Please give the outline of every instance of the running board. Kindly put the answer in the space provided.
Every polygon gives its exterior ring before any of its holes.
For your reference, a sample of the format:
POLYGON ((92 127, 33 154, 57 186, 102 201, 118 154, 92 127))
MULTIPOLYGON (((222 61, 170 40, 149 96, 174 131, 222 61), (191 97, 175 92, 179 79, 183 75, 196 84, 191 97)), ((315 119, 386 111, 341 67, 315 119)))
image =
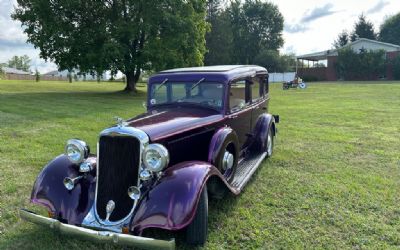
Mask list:
POLYGON ((261 164, 264 159, 265 159, 267 155, 267 151, 263 153, 257 154, 253 154, 248 156, 238 164, 234 179, 233 180, 231 184, 232 186, 240 191, 241 191, 250 179, 251 177, 261 164))

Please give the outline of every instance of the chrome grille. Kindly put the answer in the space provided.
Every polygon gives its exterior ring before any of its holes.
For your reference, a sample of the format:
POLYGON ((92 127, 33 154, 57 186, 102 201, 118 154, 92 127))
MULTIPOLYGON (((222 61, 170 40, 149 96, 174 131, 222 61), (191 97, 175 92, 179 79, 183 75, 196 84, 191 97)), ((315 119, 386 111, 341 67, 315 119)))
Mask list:
POLYGON ((134 201, 129 198, 127 191, 130 186, 138 186, 138 179, 140 160, 140 140, 135 137, 129 136, 101 136, 99 143, 98 168, 96 202, 96 211, 101 220, 105 220, 107 215, 106 210, 107 203, 112 199, 115 203, 115 208, 110 216, 109 221, 113 222, 121 220, 128 216, 134 205, 134 201))

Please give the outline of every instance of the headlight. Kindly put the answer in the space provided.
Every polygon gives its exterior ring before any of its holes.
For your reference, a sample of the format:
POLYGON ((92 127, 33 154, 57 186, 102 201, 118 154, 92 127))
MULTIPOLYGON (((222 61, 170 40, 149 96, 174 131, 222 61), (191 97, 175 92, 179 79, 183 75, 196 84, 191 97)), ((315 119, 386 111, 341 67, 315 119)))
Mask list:
POLYGON ((76 139, 70 139, 69 141, 68 139, 65 149, 65 153, 66 155, 72 163, 77 164, 82 163, 89 155, 89 150, 90 152, 88 145, 83 141, 76 139))
POLYGON ((159 144, 149 144, 145 149, 143 155, 143 162, 146 168, 151 171, 154 172, 158 172, 165 168, 168 165, 169 161, 169 155, 168 151, 163 145, 159 144))

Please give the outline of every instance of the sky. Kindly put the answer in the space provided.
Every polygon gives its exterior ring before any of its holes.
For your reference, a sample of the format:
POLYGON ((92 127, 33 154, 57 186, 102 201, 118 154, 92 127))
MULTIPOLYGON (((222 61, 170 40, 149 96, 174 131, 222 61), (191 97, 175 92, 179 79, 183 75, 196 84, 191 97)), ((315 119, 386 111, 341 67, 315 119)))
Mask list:
MULTIPOLYGON (((351 31, 360 14, 364 13, 369 21, 374 24, 376 31, 386 18, 400 12, 400 0, 305 0, 301 1, 285 0, 268 0, 277 5, 285 20, 285 25, 283 33, 285 43, 281 51, 283 53, 293 53, 300 55, 325 50, 332 48, 332 44, 340 32, 344 30, 351 31)), ((32 65, 31 70, 33 71, 37 68, 42 74, 58 68, 54 63, 46 62, 39 57, 39 50, 34 48, 33 45, 25 43, 27 38, 23 31, 19 22, 12 20, 10 16, 16 4, 16 0, 0 0, 0 63, 5 62, 13 56, 18 55, 20 56, 25 54, 32 58, 32 65)))

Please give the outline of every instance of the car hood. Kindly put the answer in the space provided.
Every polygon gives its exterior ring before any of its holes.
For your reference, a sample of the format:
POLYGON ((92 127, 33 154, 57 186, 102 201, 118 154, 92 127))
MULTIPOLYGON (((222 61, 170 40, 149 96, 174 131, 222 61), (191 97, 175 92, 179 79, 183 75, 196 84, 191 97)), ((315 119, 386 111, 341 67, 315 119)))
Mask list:
POLYGON ((151 141, 155 141, 196 128, 205 126, 222 120, 223 116, 215 111, 202 108, 173 107, 173 108, 154 109, 127 121, 128 125, 144 131, 149 136, 151 141))

